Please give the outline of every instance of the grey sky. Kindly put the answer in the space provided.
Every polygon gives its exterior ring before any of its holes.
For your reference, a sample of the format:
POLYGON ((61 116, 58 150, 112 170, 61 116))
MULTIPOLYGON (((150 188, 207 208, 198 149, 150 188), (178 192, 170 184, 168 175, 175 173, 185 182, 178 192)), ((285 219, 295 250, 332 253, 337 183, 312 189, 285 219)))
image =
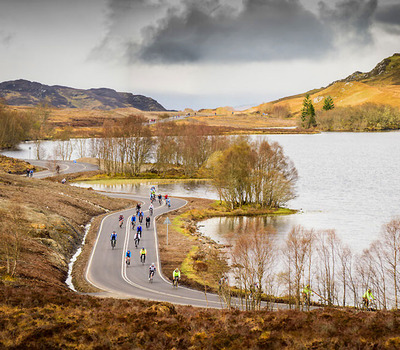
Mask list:
POLYGON ((0 81, 23 78, 53 85, 66 85, 79 88, 104 87, 151 96, 170 109, 214 107, 228 105, 235 106, 257 104, 329 84, 358 70, 367 71, 384 58, 400 51, 400 4, 395 0, 140 0, 0 0, 0 81))

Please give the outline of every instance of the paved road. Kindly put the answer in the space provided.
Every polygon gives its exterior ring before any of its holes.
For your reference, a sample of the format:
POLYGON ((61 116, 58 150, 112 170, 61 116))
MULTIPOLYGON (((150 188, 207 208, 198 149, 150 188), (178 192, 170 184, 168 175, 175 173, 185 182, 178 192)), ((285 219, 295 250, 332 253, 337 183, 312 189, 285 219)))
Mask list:
MULTIPOLYGON (((203 307, 222 307, 221 303, 217 295, 207 294, 208 304, 203 292, 189 289, 181 286, 175 288, 160 274, 160 264, 157 237, 155 227, 155 217, 167 212, 168 208, 164 203, 160 206, 157 200, 154 205, 154 213, 149 230, 143 224, 143 232, 139 247, 135 248, 133 239, 135 230, 131 230, 130 217, 135 214, 135 210, 127 210, 108 215, 102 222, 88 265, 86 273, 86 279, 100 289, 106 291, 109 295, 125 298, 130 297, 162 301, 167 301, 172 303, 198 306, 203 307), (157 271, 152 283, 148 281, 149 267, 152 262, 156 263, 157 271), (110 243, 110 233, 115 230, 118 234, 116 249, 112 249, 110 243), (141 247, 145 247, 147 251, 146 264, 141 264, 139 251, 141 247), (125 262, 125 254, 128 249, 132 252, 131 264, 127 266, 125 262), (125 219, 122 229, 118 224, 118 216, 122 213, 125 219)), ((149 213, 148 208, 150 203, 148 199, 127 194, 108 193, 111 197, 134 199, 143 203, 145 218, 149 213)), ((171 198, 171 211, 187 204, 183 199, 171 198)))
MULTIPOLYGON (((60 171, 59 174, 67 174, 80 172, 91 171, 99 170, 98 166, 87 163, 83 163, 70 161, 57 161, 57 163, 60 167, 60 171)), ((53 162, 46 160, 40 160, 24 159, 28 162, 33 165, 42 167, 48 170, 41 171, 33 174, 33 178, 44 178, 57 175, 55 170, 50 170, 49 167, 53 162)))

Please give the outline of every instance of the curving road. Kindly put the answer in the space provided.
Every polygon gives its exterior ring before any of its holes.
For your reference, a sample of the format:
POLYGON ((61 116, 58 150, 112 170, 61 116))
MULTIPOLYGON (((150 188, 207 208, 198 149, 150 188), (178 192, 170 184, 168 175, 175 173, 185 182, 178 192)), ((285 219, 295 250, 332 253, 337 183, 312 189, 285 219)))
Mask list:
MULTIPOLYGON (((98 166, 92 164, 86 163, 77 162, 69 161, 56 161, 60 168, 59 174, 68 174, 82 172, 99 170, 98 166)), ((47 170, 41 171, 33 174, 33 177, 42 179, 48 177, 58 175, 55 171, 49 169, 49 164, 52 161, 46 160, 41 160, 23 159, 33 165, 48 169, 47 170)))
MULTIPOLYGON (((178 209, 186 204, 185 200, 171 197, 171 209, 164 204, 160 205, 156 200, 154 204, 154 214, 151 218, 151 226, 147 229, 143 220, 143 232, 139 248, 134 247, 134 234, 136 230, 131 228, 130 219, 137 212, 134 208, 109 214, 102 220, 93 250, 89 260, 85 276, 88 281, 103 292, 95 294, 105 296, 123 298, 136 298, 203 307, 224 308, 224 304, 218 295, 201 292, 181 286, 174 288, 170 282, 162 276, 160 263, 155 218, 164 213, 178 209), (148 277, 149 267, 152 262, 156 263, 157 270, 153 282, 149 282, 148 277), (110 238, 111 231, 117 231, 117 243, 115 249, 111 249, 110 238), (139 253, 141 247, 145 247, 147 251, 146 264, 141 264, 139 253), (128 267, 125 262, 125 254, 128 249, 132 252, 131 263, 128 267), (118 220, 120 214, 123 214, 125 219, 122 228, 119 227, 118 220)), ((59 173, 68 173, 93 170, 97 170, 96 166, 89 164, 68 162, 58 162, 61 168, 59 173)), ((149 199, 129 194, 100 192, 110 197, 136 200, 141 202, 145 217, 150 214, 148 208, 150 204, 149 199)), ((44 178, 56 174, 49 170, 35 173, 35 178, 44 178)), ((32 164, 46 167, 47 162, 28 160, 32 164)), ((286 308, 284 304, 275 304, 273 309, 286 308)), ((232 306, 239 306, 240 300, 232 299, 232 306)))
MULTIPOLYGON (((171 283, 164 278, 160 272, 160 264, 154 218, 170 210, 164 203, 160 206, 157 200, 154 205, 154 213, 149 230, 143 224, 143 232, 139 247, 135 248, 133 239, 136 228, 132 230, 130 223, 131 216, 135 214, 135 210, 127 210, 108 215, 102 222, 88 265, 85 278, 96 287, 106 292, 105 295, 127 298, 131 297, 175 303, 203 307, 223 307, 217 295, 207 294, 208 304, 203 292, 189 289, 181 286, 174 288, 171 283), (156 263, 157 271, 152 283, 148 281, 149 267, 152 262, 156 263), (112 249, 110 243, 110 233, 115 230, 118 234, 116 249, 112 249), (145 247, 147 251, 146 264, 141 264, 139 251, 141 247, 145 247), (131 264, 127 266, 125 262, 125 254, 128 249, 132 252, 131 264), (125 220, 122 229, 118 224, 118 218, 121 213, 125 216, 125 220)), ((137 200, 141 202, 145 217, 149 214, 148 208, 150 203, 148 199, 127 194, 106 193, 107 195, 118 198, 124 198, 137 200)), ((182 199, 171 198, 171 211, 183 206, 187 203, 182 199)))

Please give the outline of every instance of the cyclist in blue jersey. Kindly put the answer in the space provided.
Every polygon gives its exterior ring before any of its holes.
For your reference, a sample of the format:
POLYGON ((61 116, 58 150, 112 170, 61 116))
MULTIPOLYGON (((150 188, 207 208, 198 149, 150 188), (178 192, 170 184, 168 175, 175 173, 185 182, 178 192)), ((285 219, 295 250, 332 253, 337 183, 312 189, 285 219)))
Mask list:
POLYGON ((126 253, 126 264, 129 265, 130 265, 131 253, 129 249, 126 253))
POLYGON ((141 239, 142 232, 142 228, 140 224, 137 226, 137 235, 140 236, 141 239))
POLYGON ((111 235, 110 239, 112 248, 113 250, 116 244, 117 236, 117 234, 114 230, 111 234, 111 235))
POLYGON ((134 229, 136 222, 136 216, 134 215, 132 215, 131 220, 132 229, 134 229))

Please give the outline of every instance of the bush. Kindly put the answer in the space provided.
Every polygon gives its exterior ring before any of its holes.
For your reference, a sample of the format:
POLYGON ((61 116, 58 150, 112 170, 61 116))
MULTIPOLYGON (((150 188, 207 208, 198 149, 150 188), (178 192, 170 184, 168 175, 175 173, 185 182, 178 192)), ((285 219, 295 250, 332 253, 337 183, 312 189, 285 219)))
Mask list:
POLYGON ((363 104, 364 105, 345 107, 339 107, 331 110, 319 112, 317 118, 319 128, 325 131, 372 131, 395 130, 400 129, 400 111, 398 108, 388 105, 380 105, 369 103, 363 104))

